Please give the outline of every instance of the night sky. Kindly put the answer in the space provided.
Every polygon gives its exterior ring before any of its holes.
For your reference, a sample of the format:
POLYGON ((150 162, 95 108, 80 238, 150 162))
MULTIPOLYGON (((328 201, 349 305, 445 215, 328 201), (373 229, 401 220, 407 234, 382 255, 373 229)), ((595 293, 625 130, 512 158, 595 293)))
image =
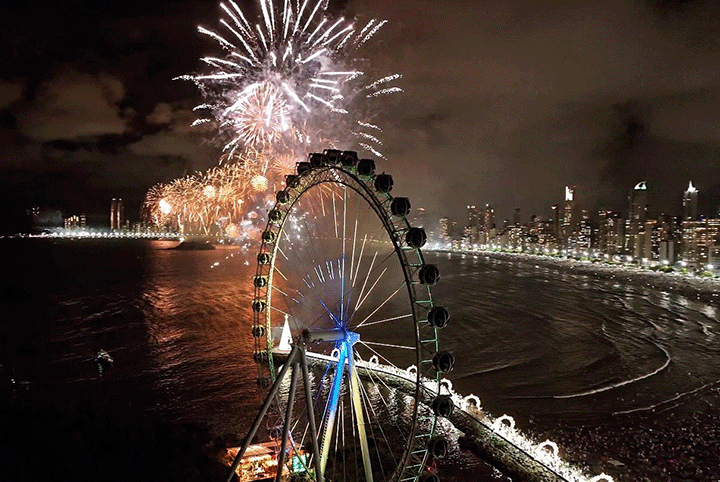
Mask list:
MULTIPOLYGON (((475 1, 471 0, 417 1, 360 0, 333 4, 348 17, 389 19, 366 53, 380 73, 403 73, 399 84, 406 92, 390 98, 378 122, 383 128, 385 160, 379 166, 395 176, 395 195, 408 195, 416 206, 424 205, 432 215, 464 218, 464 205, 492 203, 499 218, 507 217, 519 206, 525 223, 531 214, 549 216, 551 204, 563 202, 564 184, 577 184, 583 208, 627 210, 626 195, 639 180, 648 181, 652 214, 680 212, 681 194, 690 180, 700 189, 701 214, 716 215, 720 192, 720 3, 707 1, 475 1)), ((207 134, 190 127, 195 115, 189 110, 201 100, 193 84, 171 78, 202 69, 200 56, 219 53, 217 45, 197 32, 196 26, 218 27, 219 1, 81 2, 29 1, 3 2, 0 52, 0 206, 3 212, 20 212, 33 205, 57 209, 63 214, 108 213, 110 197, 125 197, 132 218, 149 186, 216 165, 219 154, 207 134)))

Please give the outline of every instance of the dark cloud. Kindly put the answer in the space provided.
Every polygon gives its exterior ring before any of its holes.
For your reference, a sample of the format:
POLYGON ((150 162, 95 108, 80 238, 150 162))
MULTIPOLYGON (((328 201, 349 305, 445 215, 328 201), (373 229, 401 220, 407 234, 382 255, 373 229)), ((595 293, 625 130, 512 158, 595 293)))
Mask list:
POLYGON ((144 136, 137 142, 129 145, 129 149, 136 154, 144 156, 175 156, 185 158, 196 171, 205 170, 217 164, 220 154, 220 150, 208 142, 212 135, 205 125, 193 126, 193 122, 197 117, 191 109, 183 105, 174 106, 167 103, 159 103, 146 119, 148 123, 159 127, 158 131, 144 136))
POLYGON ((0 109, 5 109, 21 99, 24 91, 24 85, 20 82, 10 82, 0 81, 0 109))
POLYGON ((56 140, 76 140, 91 137, 97 137, 108 134, 122 134, 128 130, 128 117, 118 106, 126 94, 121 80, 108 75, 92 75, 71 70, 64 70, 40 86, 33 99, 19 109, 17 115, 18 128, 21 133, 34 140, 42 142, 56 140))

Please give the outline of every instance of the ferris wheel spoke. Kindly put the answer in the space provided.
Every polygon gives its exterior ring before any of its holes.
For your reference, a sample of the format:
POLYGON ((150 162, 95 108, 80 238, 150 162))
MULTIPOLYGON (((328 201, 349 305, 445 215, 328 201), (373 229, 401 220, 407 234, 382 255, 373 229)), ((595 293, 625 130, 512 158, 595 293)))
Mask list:
MULTIPOLYGON (((357 238, 358 218, 359 204, 356 204, 356 213, 354 227, 353 236, 353 240, 351 258, 351 262, 348 280, 349 282, 353 276, 353 272, 355 261, 355 254, 357 238)), ((358 261, 359 264, 359 258, 358 261)))
POLYGON ((327 314, 330 318, 334 322, 335 326, 340 327, 342 323, 341 320, 336 317, 333 313, 327 306, 325 302, 321 301, 322 306, 325 308, 327 314))
POLYGON ((377 267, 373 268, 378 252, 377 250, 373 257, 373 259, 364 280, 362 288, 358 296, 358 301, 354 309, 352 314, 347 318, 351 319, 358 310, 364 301, 378 282, 380 277, 383 275, 387 268, 384 269, 363 298, 363 295, 367 282, 371 274, 377 271, 373 270, 379 270, 391 258, 395 251, 390 252, 378 265, 377 267))
POLYGON ((364 345, 368 345, 381 346, 399 349, 415 350, 416 348, 417 347, 411 346, 409 346, 392 344, 377 342, 373 342, 359 340, 364 345))
POLYGON ((366 318, 355 327, 356 329, 361 327, 379 310, 388 302, 405 286, 405 281, 391 294, 378 306, 376 307, 374 311, 369 314, 366 318))
MULTIPOLYGON (((315 265, 312 270, 314 277, 320 285, 331 282, 340 277, 340 297, 339 304, 342 318, 349 317, 345 313, 345 308, 352 300, 353 284, 349 284, 351 276, 355 283, 361 267, 361 260, 369 234, 365 233, 359 256, 351 255, 351 266, 350 273, 347 272, 347 218, 347 209, 348 201, 343 199, 343 235, 342 241, 343 256, 337 260, 339 274, 335 273, 334 264, 326 260, 324 270, 322 265, 315 265)), ((357 298, 364 301, 380 280, 376 279, 370 291, 364 292, 374 268, 378 269, 380 265, 376 265, 378 252, 377 251, 365 278, 361 294, 357 298)), ((319 286, 306 277, 301 277, 306 288, 313 289, 313 291, 321 290, 323 286, 319 286)), ((317 259, 313 233, 308 234, 309 246, 313 254, 312 258, 317 259)), ((357 238, 357 229, 353 229, 353 250, 356 254, 357 238)), ((301 265, 300 255, 292 251, 297 261, 296 266, 301 265)), ((382 266, 392 255, 394 251, 383 259, 382 266)), ((338 208, 336 203, 333 211, 335 219, 338 208)), ((310 230, 305 219, 303 224, 309 232, 310 230)), ((317 299, 322 299, 322 295, 316 294, 317 299)), ((359 198, 358 201, 356 211, 359 211, 359 198)), ((354 220, 357 226, 359 216, 354 220)), ((343 192, 347 197, 347 188, 343 192)), ((283 251, 284 257, 288 258, 287 254, 283 251)), ((298 300, 296 298, 292 300, 297 304, 298 300)), ((292 307, 287 308, 292 311, 292 307)), ((379 230, 383 229, 381 225, 379 230)))
POLYGON ((274 267, 274 268, 277 273, 286 281, 288 281, 287 277, 283 274, 277 266, 276 264, 274 267))
POLYGON ((290 314, 276 307, 277 306, 270 306, 271 310, 273 310, 283 314, 284 315, 290 316, 290 314))
MULTIPOLYGON (((387 270, 387 267, 385 267, 368 291, 364 295, 359 301, 352 313, 353 314, 348 315, 348 322, 361 306, 371 293, 387 270)), ((376 313, 378 309, 386 303, 404 286, 402 284, 398 289, 387 298, 370 316, 376 313)), ((324 278, 322 274, 322 271, 319 267, 315 267, 315 273, 319 280, 324 281, 324 278)), ((379 269, 390 257, 386 257, 375 269, 379 269)), ((312 323, 313 326, 323 317, 321 316, 312 323)), ((347 296, 352 291, 352 287, 347 290, 347 296)), ((366 286, 367 280, 367 276, 363 287, 363 291, 366 286)), ((373 271, 370 268, 368 275, 373 271)), ((325 307, 326 311, 328 311, 326 305, 325 307)))
POLYGON ((337 214, 335 198, 335 194, 334 191, 332 195, 333 215, 334 219, 335 235, 336 239, 338 236, 338 231, 337 214))
MULTIPOLYGON (((352 263, 355 267, 354 275, 352 264, 348 281, 353 280, 347 294, 351 294, 354 290, 357 280, 358 274, 360 270, 362 259, 368 237, 368 232, 364 235, 361 247, 360 252, 357 258, 357 262, 355 262, 355 257, 354 255, 357 238, 357 234, 355 231, 353 238, 353 248, 352 263)), ((378 251, 376 251, 371 262, 364 280, 363 286, 357 296, 359 301, 364 291, 370 275, 373 271, 373 267, 377 258, 378 251)), ((352 317, 350 310, 351 296, 348 296, 347 304, 348 314, 348 320, 352 317)), ((377 266, 381 267, 388 258, 385 258, 382 263, 377 266)), ((357 217, 356 219, 356 231, 357 229, 357 217)), ((352 312, 356 311, 357 305, 356 308, 352 310, 352 312)))
POLYGON ((275 285, 273 285, 272 288, 281 294, 286 297, 288 297, 287 293, 286 293, 275 285))
POLYGON ((376 355, 377 355, 379 359, 384 360, 388 365, 389 366, 400 369, 395 365, 395 364, 386 357, 370 346, 366 344, 361 340, 358 341, 367 348, 376 355))
MULTIPOLYGON (((287 282, 290 275, 294 279, 301 278, 303 282, 314 294, 317 299, 320 299, 320 295, 317 290, 315 283, 310 280, 305 276, 298 276, 295 266, 302 266, 303 260, 297 250, 289 250, 294 259, 294 263, 290 259, 280 245, 277 246, 282 255, 288 262, 288 268, 292 269, 283 277, 287 282)), ((285 299, 288 312, 292 313, 294 310, 287 297, 285 299)), ((312 236, 307 236, 311 248, 314 252, 315 250, 312 236)), ((323 280, 322 273, 315 269, 313 270, 321 281, 323 280)), ((294 316, 292 316, 296 330, 301 328, 294 316)), ((277 263, 275 263, 275 267, 278 272, 277 263)))
POLYGON ((360 265, 360 261, 362 258, 367 240, 367 233, 365 233, 358 258, 358 262, 353 279, 352 284, 353 288, 355 285, 357 280, 357 276, 359 271, 360 265))
MULTIPOLYGON (((283 251, 283 255, 288 261, 288 266, 292 271, 295 279, 299 278, 302 279, 304 285, 313 292, 313 297, 318 300, 322 300, 322 295, 319 289, 319 287, 307 273, 303 274, 297 272, 298 268, 304 265, 303 259, 297 250, 289 250, 294 259, 291 261, 283 251)), ((327 280, 320 265, 315 265, 312 270, 320 285, 328 281, 327 280)), ((313 240, 312 242, 313 236, 307 236, 310 241, 310 245, 313 252, 315 252, 313 240)), ((288 306, 288 310, 292 311, 292 307, 288 306)), ((328 271, 328 276, 330 276, 330 272, 328 271)), ((303 297, 299 290, 297 290, 303 297)))
MULTIPOLYGON (((385 267, 373 284, 364 296, 362 296, 365 287, 365 283, 363 286, 363 290, 360 292, 360 296, 358 297, 358 301, 353 311, 353 314, 358 311, 358 310, 362 305, 365 300, 370 294, 387 270, 385 267)), ((367 283, 367 277, 366 280, 367 283)))
POLYGON ((370 326, 372 325, 384 323, 401 319, 412 317, 413 316, 412 312, 407 314, 401 315, 388 318, 381 320, 369 322, 365 322, 360 325, 355 326, 349 328, 355 329, 359 328, 361 326, 370 326))
POLYGON ((288 257, 280 247, 278 247, 278 250, 283 257, 287 260, 289 261, 289 259, 288 257))

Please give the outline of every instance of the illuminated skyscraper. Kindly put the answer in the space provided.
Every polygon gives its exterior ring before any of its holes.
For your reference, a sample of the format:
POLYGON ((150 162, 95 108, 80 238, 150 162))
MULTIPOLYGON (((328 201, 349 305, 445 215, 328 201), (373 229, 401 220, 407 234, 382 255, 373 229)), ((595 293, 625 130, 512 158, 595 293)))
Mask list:
POLYGON ((598 243, 597 241, 598 248, 602 253, 610 255, 621 254, 623 245, 624 226, 620 214, 615 212, 603 210, 599 212, 598 243))
POLYGON ((110 225, 111 231, 117 231, 121 230, 124 225, 124 204, 122 199, 118 198, 113 198, 111 202, 110 225))
POLYGON ((698 216, 698 190, 693 186, 692 182, 689 182, 689 188, 684 192, 683 199, 683 212, 684 210, 683 219, 685 221, 693 221, 697 220, 698 216))
POLYGON ((629 214, 626 223, 626 236, 625 249, 627 253, 634 255, 636 249, 636 243, 638 235, 642 229, 647 218, 648 198, 648 190, 646 181, 642 181, 636 184, 629 198, 629 214))
POLYGON ((494 209, 490 204, 486 204, 485 208, 483 226, 486 233, 492 229, 496 227, 495 222, 494 209))
POLYGON ((554 238, 557 243, 561 238, 561 229, 560 216, 561 216, 558 203, 552 206, 552 229, 554 238))
POLYGON ((583 209, 582 213, 581 218, 578 223, 576 246, 578 248, 585 249, 589 249, 593 247, 592 238, 592 226, 590 219, 589 212, 583 209))
POLYGON ((631 221, 639 225, 644 223, 647 219, 648 193, 647 183, 644 181, 640 181, 634 188, 629 199, 630 203, 629 212, 629 217, 631 221))
POLYGON ((446 242, 450 239, 450 235, 449 228, 450 230, 449 222, 448 218, 444 217, 439 219, 439 232, 438 237, 441 242, 446 242))
POLYGON ((468 222, 467 227, 473 228, 478 227, 480 222, 479 219, 479 211, 476 205, 467 205, 468 217, 468 222))
POLYGON ((427 225, 427 217, 425 208, 421 207, 415 211, 414 221, 414 225, 418 226, 419 227, 426 227, 427 225))
POLYGON ((719 245, 718 240, 720 237, 720 219, 707 219, 700 221, 683 221, 682 226, 682 260, 689 266, 697 268, 705 266, 708 262, 709 253, 712 246, 719 245))
POLYGON ((565 200, 564 213, 562 227, 562 235, 565 246, 569 247, 574 244, 573 240, 576 226, 578 221, 577 217, 577 203, 575 193, 576 189, 575 186, 565 186, 565 200))

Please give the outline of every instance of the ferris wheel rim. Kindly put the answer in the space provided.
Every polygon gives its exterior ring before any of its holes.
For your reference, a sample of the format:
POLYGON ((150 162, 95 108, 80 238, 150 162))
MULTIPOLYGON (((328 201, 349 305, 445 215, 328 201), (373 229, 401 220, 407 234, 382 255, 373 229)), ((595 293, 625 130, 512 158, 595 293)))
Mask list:
MULTIPOLYGON (((269 218, 260 249, 255 280, 255 295, 253 307, 259 302, 265 302, 263 311, 254 309, 254 333, 262 325, 265 335, 265 345, 260 356, 262 363, 267 363, 272 377, 277 373, 274 364, 271 311, 273 278, 280 241, 285 231, 285 225, 294 206, 304 195, 318 186, 327 183, 340 185, 353 190, 370 206, 381 223, 401 267, 407 290, 407 297, 411 307, 414 339, 415 366, 420 367, 423 362, 423 345, 418 312, 420 308, 416 294, 416 277, 420 268, 427 265, 419 247, 413 249, 416 263, 411 263, 406 254, 407 248, 402 242, 401 235, 412 229, 405 215, 396 216, 400 221, 394 222, 390 204, 394 198, 389 193, 390 188, 381 192, 383 200, 377 196, 378 189, 373 190, 374 184, 379 176, 390 177, 386 174, 361 176, 354 166, 346 166, 339 164, 316 166, 305 170, 297 175, 291 175, 286 188, 277 192, 277 200, 269 214, 269 218), (262 255, 269 255, 269 263, 259 263, 262 255), (256 280, 267 277, 261 287, 256 280), (397 229, 398 224, 403 229, 397 229), (278 219, 278 205, 280 214, 278 219)), ((404 450, 401 462, 390 480, 399 480, 406 472, 410 459, 421 460, 420 468, 414 471, 412 478, 402 480, 417 480, 421 474, 422 466, 427 458, 427 449, 415 447, 410 443, 404 450)), ((416 369, 414 373, 413 407, 410 436, 413 441, 418 432, 421 394, 430 390, 424 383, 421 370, 416 369)), ((426 309, 434 307, 431 292, 428 286, 428 297, 426 309)), ((432 327, 434 334, 435 352, 439 352, 436 327, 432 327)), ((428 439, 432 437, 435 430, 436 416, 428 432, 428 439)), ((434 377, 438 383, 440 371, 434 377)))

